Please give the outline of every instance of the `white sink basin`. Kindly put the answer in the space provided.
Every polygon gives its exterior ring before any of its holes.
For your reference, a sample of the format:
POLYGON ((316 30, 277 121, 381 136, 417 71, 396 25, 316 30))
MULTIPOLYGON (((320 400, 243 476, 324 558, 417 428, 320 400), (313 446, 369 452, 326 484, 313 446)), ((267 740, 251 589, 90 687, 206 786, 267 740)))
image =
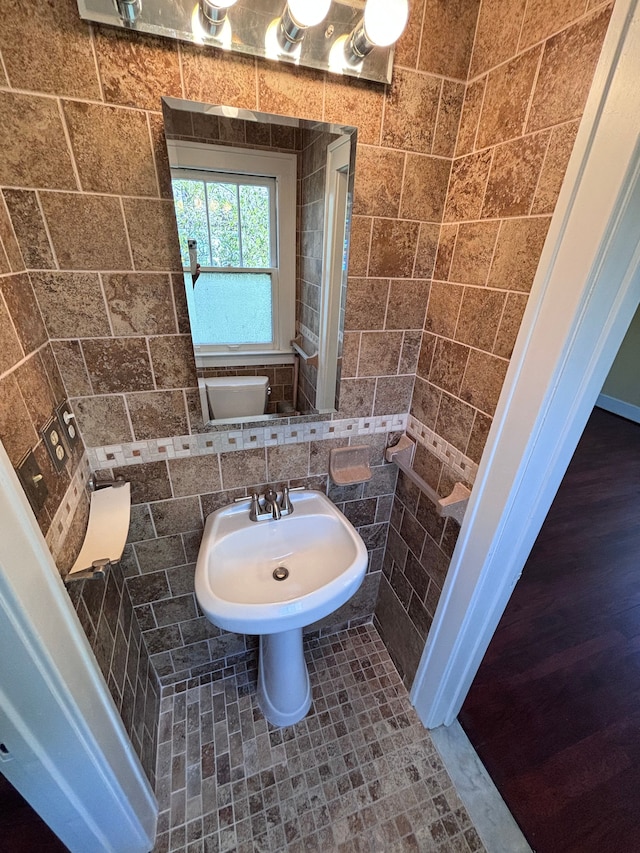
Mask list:
POLYGON ((277 520, 267 519, 254 522, 249 519, 249 502, 230 505, 211 514, 207 520, 195 570, 195 592, 201 608, 210 621, 219 627, 233 632, 251 634, 272 634, 302 627, 324 617, 345 603, 359 587, 366 572, 368 557, 363 541, 351 524, 326 496, 316 491, 306 490, 290 494, 294 512, 277 520), (273 572, 280 567, 287 568, 289 575, 283 580, 274 579, 273 572))

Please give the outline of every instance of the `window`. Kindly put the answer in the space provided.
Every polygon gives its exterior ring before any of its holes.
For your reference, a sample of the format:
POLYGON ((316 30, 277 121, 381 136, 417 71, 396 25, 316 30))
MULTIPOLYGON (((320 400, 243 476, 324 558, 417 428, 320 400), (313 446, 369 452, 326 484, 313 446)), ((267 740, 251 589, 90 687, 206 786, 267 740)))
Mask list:
POLYGON ((169 145, 174 200, 194 348, 202 362, 230 352, 259 353, 290 352, 289 342, 294 335, 295 256, 295 156, 170 141, 169 145), (189 252, 195 240, 200 275, 194 283, 191 277, 192 259, 189 252))

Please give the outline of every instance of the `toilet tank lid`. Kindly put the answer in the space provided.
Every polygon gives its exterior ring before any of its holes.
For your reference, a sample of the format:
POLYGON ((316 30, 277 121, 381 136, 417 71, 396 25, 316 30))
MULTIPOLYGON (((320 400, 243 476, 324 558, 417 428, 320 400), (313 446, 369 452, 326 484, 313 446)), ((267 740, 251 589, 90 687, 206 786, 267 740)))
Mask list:
POLYGON ((229 376, 225 377, 221 377, 207 378, 204 380, 206 387, 213 388, 236 388, 261 387, 265 389, 268 387, 269 377, 265 376, 229 376))

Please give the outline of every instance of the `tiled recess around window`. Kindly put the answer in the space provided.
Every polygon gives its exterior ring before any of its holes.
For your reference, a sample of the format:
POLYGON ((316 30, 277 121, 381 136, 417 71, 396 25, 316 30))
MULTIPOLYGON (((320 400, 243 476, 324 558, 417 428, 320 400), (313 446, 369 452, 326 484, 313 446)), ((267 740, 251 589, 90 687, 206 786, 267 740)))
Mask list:
POLYGON ((219 678, 188 682, 167 689, 161 701, 156 789, 160 807, 159 833, 154 852, 183 851, 190 853, 317 851, 336 853, 407 851, 480 853, 484 847, 427 733, 409 702, 408 695, 375 628, 368 624, 325 637, 305 639, 305 649, 312 685, 314 703, 310 714, 295 726, 279 729, 266 722, 256 704, 256 663, 223 670, 219 678))

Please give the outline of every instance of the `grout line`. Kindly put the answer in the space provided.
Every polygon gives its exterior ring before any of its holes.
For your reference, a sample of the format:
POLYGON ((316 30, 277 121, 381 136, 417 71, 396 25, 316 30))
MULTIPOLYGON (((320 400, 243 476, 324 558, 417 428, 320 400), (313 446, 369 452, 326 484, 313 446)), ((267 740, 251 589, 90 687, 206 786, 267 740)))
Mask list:
POLYGON ((101 99, 102 102, 106 102, 104 94, 104 88, 102 83, 95 42, 95 26, 93 22, 88 22, 89 28, 90 43, 96 72, 96 76, 101 99))
POLYGON ((62 102, 62 98, 57 97, 56 101, 65 139, 67 144, 71 165, 76 181, 79 193, 84 193, 74 153, 70 135, 63 109, 62 102))

